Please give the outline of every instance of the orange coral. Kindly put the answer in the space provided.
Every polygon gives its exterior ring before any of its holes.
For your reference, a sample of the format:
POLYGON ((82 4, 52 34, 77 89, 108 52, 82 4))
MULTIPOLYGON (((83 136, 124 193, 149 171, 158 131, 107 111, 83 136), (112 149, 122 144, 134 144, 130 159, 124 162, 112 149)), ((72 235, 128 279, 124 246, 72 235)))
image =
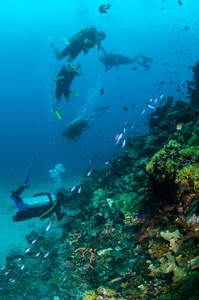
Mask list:
POLYGON ((79 248, 74 251, 76 252, 80 250, 81 250, 83 251, 83 257, 85 257, 84 255, 87 251, 88 252, 90 253, 90 257, 89 264, 86 264, 84 267, 84 269, 88 269, 89 268, 94 269, 93 265, 92 264, 95 260, 94 256, 96 252, 96 249, 93 250, 92 248, 88 249, 88 248, 81 247, 83 248, 79 248))

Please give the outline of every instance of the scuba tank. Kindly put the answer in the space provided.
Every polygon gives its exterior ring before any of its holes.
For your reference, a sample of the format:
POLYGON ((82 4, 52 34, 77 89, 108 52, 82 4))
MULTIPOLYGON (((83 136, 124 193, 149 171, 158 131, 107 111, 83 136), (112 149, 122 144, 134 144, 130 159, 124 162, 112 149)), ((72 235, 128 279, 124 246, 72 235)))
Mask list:
POLYGON ((48 193, 39 193, 41 194, 37 194, 30 198, 22 198, 23 203, 27 206, 27 209, 38 207, 52 205, 56 203, 58 199, 56 196, 56 195, 48 193))

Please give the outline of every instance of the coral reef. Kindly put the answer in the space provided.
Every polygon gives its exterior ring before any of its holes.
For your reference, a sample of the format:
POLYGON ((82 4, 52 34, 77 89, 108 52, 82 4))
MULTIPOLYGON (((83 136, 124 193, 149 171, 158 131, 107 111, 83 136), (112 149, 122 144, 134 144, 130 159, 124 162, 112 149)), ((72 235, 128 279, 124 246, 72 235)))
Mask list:
POLYGON ((159 109, 162 117, 156 120, 153 113, 149 118, 150 132, 146 135, 127 140, 125 148, 112 162, 112 167, 106 166, 99 170, 93 170, 89 178, 85 175, 81 188, 81 195, 77 192, 68 195, 65 207, 77 208, 78 214, 69 216, 60 223, 62 234, 61 238, 53 234, 44 235, 33 232, 26 238, 31 248, 25 255, 12 251, 7 259, 6 270, 1 270, 0 276, 2 289, 2 299, 15 299, 16 288, 21 291, 27 286, 24 296, 33 299, 50 299, 54 297, 65 299, 99 300, 150 299, 198 299, 199 289, 198 285, 199 277, 199 148, 199 98, 198 94, 199 86, 199 61, 193 68, 195 82, 188 82, 188 92, 190 103, 178 100, 174 102, 172 97, 168 98, 165 106, 159 109), (176 129, 176 124, 182 124, 180 130, 176 129), (32 240, 38 240, 32 246, 32 240), (193 85, 195 89, 189 86, 193 85))

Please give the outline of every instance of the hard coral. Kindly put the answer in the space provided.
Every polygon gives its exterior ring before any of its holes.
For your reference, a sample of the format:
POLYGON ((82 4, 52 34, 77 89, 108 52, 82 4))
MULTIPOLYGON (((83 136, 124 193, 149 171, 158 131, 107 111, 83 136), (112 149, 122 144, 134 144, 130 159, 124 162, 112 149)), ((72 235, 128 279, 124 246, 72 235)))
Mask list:
POLYGON ((196 164, 191 164, 186 166, 185 166, 180 170, 177 173, 176 182, 179 186, 181 190, 181 192, 184 191, 193 191, 197 194, 195 195, 199 195, 199 166, 196 164))
POLYGON ((176 158, 179 156, 180 146, 176 141, 172 140, 170 140, 168 144, 156 153, 147 164, 146 169, 147 173, 153 177, 156 181, 162 181, 174 179, 176 174, 177 168, 176 158))
POLYGON ((91 290, 93 291, 86 291, 83 296, 82 300, 96 300, 97 299, 97 295, 96 295, 95 291, 91 290))

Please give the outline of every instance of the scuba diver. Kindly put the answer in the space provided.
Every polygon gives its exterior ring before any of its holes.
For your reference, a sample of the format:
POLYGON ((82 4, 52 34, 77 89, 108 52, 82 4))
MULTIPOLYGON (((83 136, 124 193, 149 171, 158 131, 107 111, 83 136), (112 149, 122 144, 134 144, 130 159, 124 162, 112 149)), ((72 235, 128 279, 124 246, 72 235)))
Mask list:
POLYGON ((93 26, 82 30, 71 37, 71 38, 67 39, 63 39, 65 44, 67 45, 65 49, 60 53, 51 37, 48 37, 51 47, 56 58, 56 59, 60 60, 65 57, 67 56, 67 62, 71 62, 78 56, 81 51, 83 51, 85 55, 88 53, 89 49, 94 48, 95 45, 98 45, 98 50, 100 50, 101 46, 101 41, 105 39, 106 35, 104 31, 95 28, 95 26, 93 26))
POLYGON ((82 132, 87 128, 91 126, 93 122, 105 112, 105 110, 109 108, 108 106, 107 106, 96 109, 94 109, 86 119, 84 119, 80 116, 75 119, 67 124, 66 127, 62 133, 63 138, 62 141, 65 138, 67 138, 68 143, 70 140, 77 141, 82 132), (96 115, 96 112, 102 110, 102 112, 100 115, 96 115))
POLYGON ((146 63, 154 61, 151 58, 138 54, 136 57, 132 58, 127 57, 121 54, 117 54, 110 52, 111 53, 107 53, 105 49, 101 46, 104 56, 100 56, 99 59, 104 65, 105 67, 105 72, 109 70, 113 67, 116 67, 117 71, 118 70, 120 65, 130 64, 137 63, 146 69, 147 71, 150 67, 150 65, 146 63), (143 62, 140 62, 136 59, 141 58, 143 59, 143 62))
POLYGON ((55 192, 54 194, 50 193, 43 193, 35 194, 33 197, 29 198, 21 198, 20 196, 23 191, 27 188, 29 188, 29 178, 32 166, 32 162, 31 162, 26 179, 23 185, 16 190, 17 191, 12 191, 11 198, 14 202, 19 211, 13 217, 13 221, 17 222, 27 220, 36 217, 40 217, 41 220, 45 219, 52 216, 55 212, 57 219, 59 221, 64 217, 65 213, 61 211, 61 203, 63 202, 64 198, 64 194, 60 192, 55 192))
MULTIPOLYGON (((53 105, 53 109, 55 116, 59 119, 61 119, 62 118, 61 113, 57 110, 56 105, 60 103, 62 95, 63 94, 67 102, 71 101, 70 100, 70 93, 74 95, 79 95, 78 93, 74 92, 71 91, 70 88, 72 82, 76 75, 77 76, 82 75, 82 72, 80 63, 78 63, 76 70, 69 62, 67 66, 63 65, 56 78, 54 81, 56 82, 56 93, 55 91, 56 96, 56 100, 54 104, 53 105), (80 69, 80 72, 77 72, 78 69, 80 69)), ((57 68, 58 68, 57 66, 56 70, 57 72, 57 68)))

